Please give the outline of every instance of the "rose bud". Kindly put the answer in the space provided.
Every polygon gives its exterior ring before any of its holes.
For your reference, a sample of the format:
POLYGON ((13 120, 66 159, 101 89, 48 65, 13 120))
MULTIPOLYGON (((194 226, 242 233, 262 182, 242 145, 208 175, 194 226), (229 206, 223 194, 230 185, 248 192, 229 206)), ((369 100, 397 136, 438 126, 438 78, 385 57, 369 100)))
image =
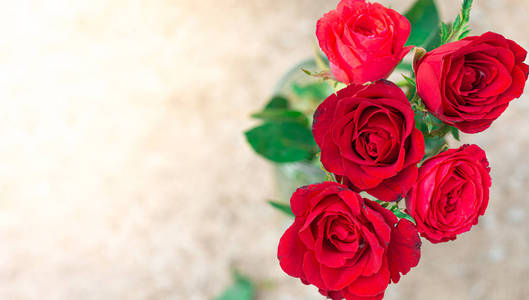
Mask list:
POLYGON ((356 192, 365 191, 381 200, 388 201, 395 201, 405 196, 415 181, 417 174, 417 164, 424 155, 425 148, 423 136, 419 130, 415 128, 414 113, 404 93, 394 84, 385 80, 381 80, 367 86, 359 85, 351 85, 330 96, 320 104, 314 115, 313 128, 313 134, 316 142, 321 150, 321 161, 326 170, 334 174, 356 192))
POLYGON ((325 14, 317 23, 316 33, 321 50, 326 54, 329 60, 331 70, 336 79, 347 84, 352 83, 363 83, 388 77, 397 65, 413 46, 404 47, 411 30, 411 26, 408 20, 397 12, 376 3, 369 3, 362 0, 342 0, 335 9, 325 14))
POLYGON ((448 124, 456 127, 466 133, 477 133, 486 129, 505 111, 510 101, 521 96, 528 76, 529 67, 524 62, 527 52, 513 41, 507 39, 496 33, 488 32, 480 36, 469 37, 459 41, 446 44, 426 54, 415 66, 417 90, 428 110, 438 118, 448 124))
POLYGON ((416 220, 417 228, 421 235, 433 243, 443 242, 456 239, 457 235, 470 230, 472 226, 478 223, 478 217, 484 214, 489 200, 489 189, 491 185, 490 168, 484 151, 476 145, 465 145, 457 149, 451 149, 441 153, 425 161, 419 170, 419 175, 416 183, 410 191, 406 199, 407 212, 416 220))
POLYGON ((391 281, 395 283, 399 281, 401 274, 405 274, 419 262, 421 242, 414 224, 405 219, 398 220, 394 214, 373 201, 363 198, 358 194, 335 182, 325 182, 299 188, 292 196, 290 202, 295 221, 282 236, 278 248, 278 256, 281 268, 289 275, 301 279, 302 283, 316 285, 322 294, 333 299, 354 299, 377 300, 382 299, 386 288, 391 281))

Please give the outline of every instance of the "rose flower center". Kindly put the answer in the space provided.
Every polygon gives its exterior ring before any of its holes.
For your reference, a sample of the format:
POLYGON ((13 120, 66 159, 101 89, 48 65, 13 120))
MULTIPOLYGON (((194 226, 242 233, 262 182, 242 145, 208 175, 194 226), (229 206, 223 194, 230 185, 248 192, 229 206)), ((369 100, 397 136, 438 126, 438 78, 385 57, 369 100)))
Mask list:
POLYGON ((455 211, 457 207, 458 198, 460 197, 460 190, 455 190, 457 191, 450 191, 447 195, 447 197, 445 205, 444 210, 447 214, 455 211))
POLYGON ((391 148, 391 137, 386 131, 378 129, 368 129, 362 133, 357 141, 355 146, 356 150, 364 159, 377 160, 384 156, 387 151, 391 148))
POLYGON ((463 91, 470 91, 475 89, 481 86, 485 75, 484 74, 481 70, 476 70, 475 68, 469 67, 465 67, 464 69, 462 81, 460 90, 463 91))
POLYGON ((363 237, 354 224, 347 218, 343 216, 332 215, 325 218, 325 232, 324 247, 329 251, 337 251, 341 253, 349 253, 348 258, 355 257, 362 254, 365 247, 365 242, 363 237))
POLYGON ((377 18, 373 17, 369 15, 360 15, 357 19, 353 26, 353 31, 359 34, 366 36, 373 36, 378 35, 385 30, 384 23, 377 18))

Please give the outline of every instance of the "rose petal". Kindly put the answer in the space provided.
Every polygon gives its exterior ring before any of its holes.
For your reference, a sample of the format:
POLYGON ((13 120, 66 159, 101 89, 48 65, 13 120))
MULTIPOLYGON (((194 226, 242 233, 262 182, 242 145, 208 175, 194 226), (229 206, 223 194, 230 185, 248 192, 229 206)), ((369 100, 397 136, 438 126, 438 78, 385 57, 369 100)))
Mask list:
POLYGON ((303 219, 297 218, 293 224, 288 228, 281 238, 278 247, 278 258, 280 262, 280 265, 284 272, 291 276, 300 278, 302 276, 302 272, 303 256, 306 250, 305 246, 303 244, 298 237, 298 233, 300 229, 303 224, 303 219))
POLYGON ((401 219, 392 232, 388 255, 389 268, 392 280, 396 284, 400 279, 400 274, 404 275, 408 273, 411 268, 417 266, 420 259, 420 252, 421 242, 415 225, 406 219, 401 219))

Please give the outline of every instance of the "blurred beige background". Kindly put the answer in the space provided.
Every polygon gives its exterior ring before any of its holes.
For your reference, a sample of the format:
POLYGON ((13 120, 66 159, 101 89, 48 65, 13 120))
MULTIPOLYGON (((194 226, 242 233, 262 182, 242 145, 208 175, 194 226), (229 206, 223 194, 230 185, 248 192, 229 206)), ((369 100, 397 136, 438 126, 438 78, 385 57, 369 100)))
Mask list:
MULTIPOLYGON (((247 115, 264 104, 279 76, 297 62, 311 55, 316 20, 338 2, 309 0, 235 0, 75 1, 3 0, 0 5, 0 291, 0 299, 207 299, 220 293, 230 283, 229 268, 235 266, 258 282, 258 299, 321 299, 314 287, 308 287, 282 273, 275 258, 278 239, 290 221, 267 206, 264 200, 275 196, 272 167, 248 148, 241 132, 254 124, 247 115)), ((494 181, 489 210, 478 227, 455 242, 434 246, 425 241, 420 265, 387 293, 387 299, 525 300, 529 298, 529 126, 529 93, 512 103, 507 112, 485 133, 463 137, 466 142, 477 143, 487 151, 494 181)), ((472 15, 474 34, 493 29, 529 48, 529 2, 525 0, 477 0, 472 15)), ((452 18, 458 10, 460 0, 443 0, 440 8, 444 19, 452 18)), ((412 1, 381 1, 403 12, 412 1)))

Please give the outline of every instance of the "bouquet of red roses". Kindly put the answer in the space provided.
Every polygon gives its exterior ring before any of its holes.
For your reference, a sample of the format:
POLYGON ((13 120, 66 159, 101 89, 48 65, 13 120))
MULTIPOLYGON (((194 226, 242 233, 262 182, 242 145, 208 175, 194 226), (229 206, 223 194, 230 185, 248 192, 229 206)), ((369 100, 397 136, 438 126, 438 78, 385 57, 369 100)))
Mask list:
POLYGON ((516 43, 496 33, 488 32, 479 36, 469 36, 468 24, 472 0, 464 0, 460 14, 449 24, 441 23, 433 0, 418 0, 404 16, 377 3, 369 3, 362 0, 341 0, 336 9, 327 13, 317 22, 316 33, 322 54, 318 51, 314 60, 302 64, 302 70, 315 80, 305 85, 289 82, 289 75, 281 83, 277 93, 262 111, 253 115, 264 123, 246 132, 248 141, 255 151, 271 161, 284 165, 321 166, 324 182, 319 183, 311 173, 315 168, 297 168, 298 174, 307 185, 296 189, 290 199, 290 206, 275 201, 270 204, 294 215, 295 220, 280 239, 278 253, 280 266, 286 273, 318 288, 323 296, 333 299, 364 300, 382 299, 388 285, 397 281, 420 261, 421 236, 434 244, 453 240, 476 224, 487 208, 491 183, 490 170, 485 151, 476 145, 464 145, 456 149, 447 149, 446 138, 450 135, 459 141, 459 131, 470 134, 485 131, 505 110, 511 101, 522 94, 528 76, 529 68, 524 62, 527 52, 516 43), (386 79, 395 77, 394 70, 402 71, 402 79, 395 83, 386 79), (408 62, 405 57, 410 51, 414 53, 408 62))

